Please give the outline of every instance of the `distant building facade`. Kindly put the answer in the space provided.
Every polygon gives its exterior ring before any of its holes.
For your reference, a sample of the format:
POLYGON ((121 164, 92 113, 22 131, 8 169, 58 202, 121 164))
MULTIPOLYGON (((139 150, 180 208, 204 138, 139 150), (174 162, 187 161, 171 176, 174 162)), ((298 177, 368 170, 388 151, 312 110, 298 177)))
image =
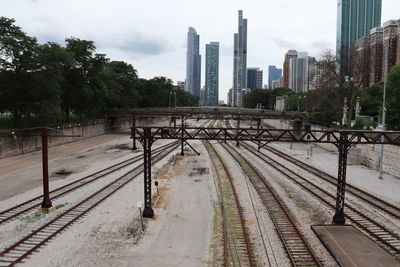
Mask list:
POLYGON ((233 75, 233 82, 232 101, 232 106, 237 106, 242 104, 242 89, 246 89, 247 79, 246 75, 247 73, 247 19, 243 19, 243 11, 239 9, 238 14, 238 33, 234 33, 234 52, 233 75))
POLYGON ((283 68, 284 77, 283 78, 283 86, 288 88, 289 86, 289 75, 290 71, 289 70, 290 64, 290 60, 294 58, 297 58, 298 54, 296 50, 290 50, 285 54, 285 58, 283 68))
POLYGON ((196 31, 193 27, 189 27, 187 38, 187 43, 186 66, 186 72, 185 89, 193 95, 198 97, 200 96, 201 78, 201 56, 199 53, 199 40, 200 38, 196 31))
POLYGON ((355 49, 355 55, 353 61, 353 71, 354 69, 353 77, 354 85, 358 88, 363 88, 369 86, 370 78, 369 79, 370 72, 369 68, 371 58, 370 57, 370 37, 368 36, 360 39, 356 41, 354 45, 355 49))
POLYGON ((233 101, 232 103, 233 99, 233 95, 232 97, 233 93, 233 88, 231 88, 228 90, 227 97, 227 105, 229 106, 233 106, 233 101))
POLYGON ((263 80, 263 71, 258 68, 247 68, 247 88, 251 90, 257 89, 258 88, 262 88, 263 80))
POLYGON ((206 105, 211 106, 218 106, 219 92, 219 42, 211 42, 210 44, 206 44, 206 56, 205 85, 206 101, 206 105))
POLYGON ((400 20, 390 20, 384 23, 383 27, 377 27, 371 30, 369 36, 360 39, 355 42, 355 55, 353 65, 355 82, 361 84, 358 86, 362 88, 370 86, 376 83, 383 81, 385 72, 390 71, 393 66, 400 63, 400 20))
POLYGON ((383 71, 382 69, 383 75, 385 72, 389 72, 392 67, 396 64, 396 54, 398 53, 397 48, 398 32, 398 28, 397 21, 395 20, 390 20, 386 22, 385 22, 383 26, 383 71))
POLYGON ((177 87, 181 88, 181 89, 185 90, 185 82, 183 81, 178 81, 177 83, 177 87))
POLYGON ((272 87, 269 89, 274 89, 276 88, 283 87, 283 77, 280 78, 276 80, 272 80, 272 87))
POLYGON ((346 75, 351 75, 352 71, 352 64, 351 64, 353 55, 354 43, 357 40, 370 34, 370 30, 381 25, 382 0, 338 0, 337 5, 337 26, 336 49, 337 56, 340 60, 340 71, 346 75))
POLYGON ((305 92, 309 90, 308 86, 309 68, 309 59, 308 54, 304 52, 299 52, 296 58, 290 58, 289 65, 289 88, 296 92, 305 92))
POLYGON ((282 69, 277 68, 276 66, 270 65, 268 68, 268 88, 272 89, 273 87, 272 85, 274 80, 279 80, 282 76, 282 69))
POLYGON ((370 40, 369 45, 370 43, 370 58, 369 63, 370 61, 369 78, 369 82, 368 86, 372 86, 374 84, 383 80, 382 70, 383 68, 382 64, 383 62, 383 28, 379 27, 377 27, 371 30, 371 32, 370 37, 369 35, 370 40))
POLYGON ((263 83, 263 70, 258 70, 257 73, 257 79, 256 88, 260 88, 261 90, 263 83))

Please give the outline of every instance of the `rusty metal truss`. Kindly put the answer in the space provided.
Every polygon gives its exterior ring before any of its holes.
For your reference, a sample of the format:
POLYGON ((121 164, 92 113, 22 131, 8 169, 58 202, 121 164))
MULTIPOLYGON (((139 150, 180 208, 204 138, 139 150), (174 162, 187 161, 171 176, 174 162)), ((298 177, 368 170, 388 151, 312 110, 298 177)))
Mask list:
POLYGON ((269 142, 291 142, 314 143, 329 143, 334 144, 345 143, 349 145, 366 144, 383 144, 400 145, 400 132, 362 131, 325 130, 298 131, 289 129, 274 129, 240 128, 217 128, 195 127, 182 128, 168 127, 145 127, 139 126, 133 128, 134 132, 138 135, 140 139, 144 139, 144 133, 145 129, 150 129, 151 139, 175 139, 196 140, 248 141, 262 142, 262 146, 269 142))
MULTIPOLYGON (((345 218, 344 212, 345 200, 346 175, 347 161, 347 155, 350 148, 356 145, 367 144, 387 144, 400 146, 400 132, 382 131, 359 131, 337 130, 312 130, 309 126, 305 130, 281 129, 261 129, 259 122, 256 128, 219 128, 197 127, 191 127, 185 128, 183 122, 181 127, 153 127, 137 126, 131 128, 133 138, 137 137, 144 147, 144 157, 151 153, 151 144, 158 139, 180 139, 182 144, 190 140, 207 140, 236 141, 238 146, 240 141, 250 141, 257 142, 259 149, 267 144, 271 142, 321 143, 326 143, 335 145, 338 149, 339 154, 338 161, 338 178, 337 187, 336 210, 333 219, 333 224, 345 224, 345 218)), ((145 172, 145 208, 146 212, 143 216, 152 217, 153 213, 151 205, 151 182, 151 163, 146 165, 147 169, 145 172)))

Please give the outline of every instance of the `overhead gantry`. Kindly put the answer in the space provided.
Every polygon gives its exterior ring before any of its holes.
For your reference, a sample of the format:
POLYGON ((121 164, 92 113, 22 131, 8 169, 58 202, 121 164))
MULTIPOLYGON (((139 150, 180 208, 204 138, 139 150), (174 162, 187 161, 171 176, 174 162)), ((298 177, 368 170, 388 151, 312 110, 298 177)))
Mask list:
POLYGON ((209 140, 232 141, 253 141, 258 143, 260 148, 270 142, 320 143, 334 144, 338 149, 338 159, 337 192, 335 213, 333 217, 333 223, 340 225, 345 223, 345 216, 344 209, 345 203, 346 181, 347 155, 349 150, 355 145, 374 144, 388 144, 400 146, 400 132, 378 131, 355 131, 333 130, 313 130, 309 127, 306 129, 273 129, 247 128, 219 128, 197 127, 185 127, 183 123, 180 127, 150 127, 138 126, 132 127, 132 132, 137 135, 140 142, 142 142, 145 161, 145 170, 144 174, 145 190, 144 194, 145 208, 143 214, 144 217, 152 217, 154 213, 151 204, 151 146, 155 140, 162 139, 181 140, 182 143, 191 140, 209 140))

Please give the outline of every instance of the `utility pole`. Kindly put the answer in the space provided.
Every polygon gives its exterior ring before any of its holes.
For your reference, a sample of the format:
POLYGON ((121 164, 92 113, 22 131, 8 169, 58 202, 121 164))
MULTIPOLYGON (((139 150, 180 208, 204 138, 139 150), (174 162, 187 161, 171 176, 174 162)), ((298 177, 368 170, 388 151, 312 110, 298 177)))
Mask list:
MULTIPOLYGON (((385 56, 385 61, 384 84, 383 100, 382 105, 382 118, 381 131, 385 131, 386 125, 385 127, 386 113, 386 103, 385 105, 386 99, 387 80, 388 64, 387 55, 388 53, 386 51, 385 56)), ((384 147, 385 146, 381 145, 381 149, 379 159, 379 166, 378 164, 379 170, 379 179, 383 179, 383 161, 384 151, 384 147)), ((382 136, 381 139, 382 143, 384 140, 384 136, 382 136)))

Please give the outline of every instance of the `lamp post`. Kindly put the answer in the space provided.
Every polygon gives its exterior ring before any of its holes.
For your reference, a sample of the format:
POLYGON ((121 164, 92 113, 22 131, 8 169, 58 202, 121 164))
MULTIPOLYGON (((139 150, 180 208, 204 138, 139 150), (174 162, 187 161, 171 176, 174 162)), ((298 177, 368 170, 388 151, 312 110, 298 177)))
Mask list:
MULTIPOLYGON (((386 98, 387 80, 388 62, 387 58, 388 54, 386 51, 385 55, 385 59, 384 64, 385 64, 384 81, 384 88, 382 104, 382 120, 381 131, 385 131, 386 109, 386 98)), ((378 164, 379 170, 379 179, 383 179, 383 161, 384 151, 384 147, 382 144, 381 147, 379 159, 379 166, 378 164)), ((384 141, 384 137, 382 135, 381 139, 382 143, 384 141)))
POLYGON ((176 107, 176 92, 170 91, 169 92, 169 108, 171 108, 171 96, 175 97, 174 98, 174 107, 176 107))
POLYGON ((300 112, 300 102, 301 96, 298 96, 298 107, 297 111, 300 112))

